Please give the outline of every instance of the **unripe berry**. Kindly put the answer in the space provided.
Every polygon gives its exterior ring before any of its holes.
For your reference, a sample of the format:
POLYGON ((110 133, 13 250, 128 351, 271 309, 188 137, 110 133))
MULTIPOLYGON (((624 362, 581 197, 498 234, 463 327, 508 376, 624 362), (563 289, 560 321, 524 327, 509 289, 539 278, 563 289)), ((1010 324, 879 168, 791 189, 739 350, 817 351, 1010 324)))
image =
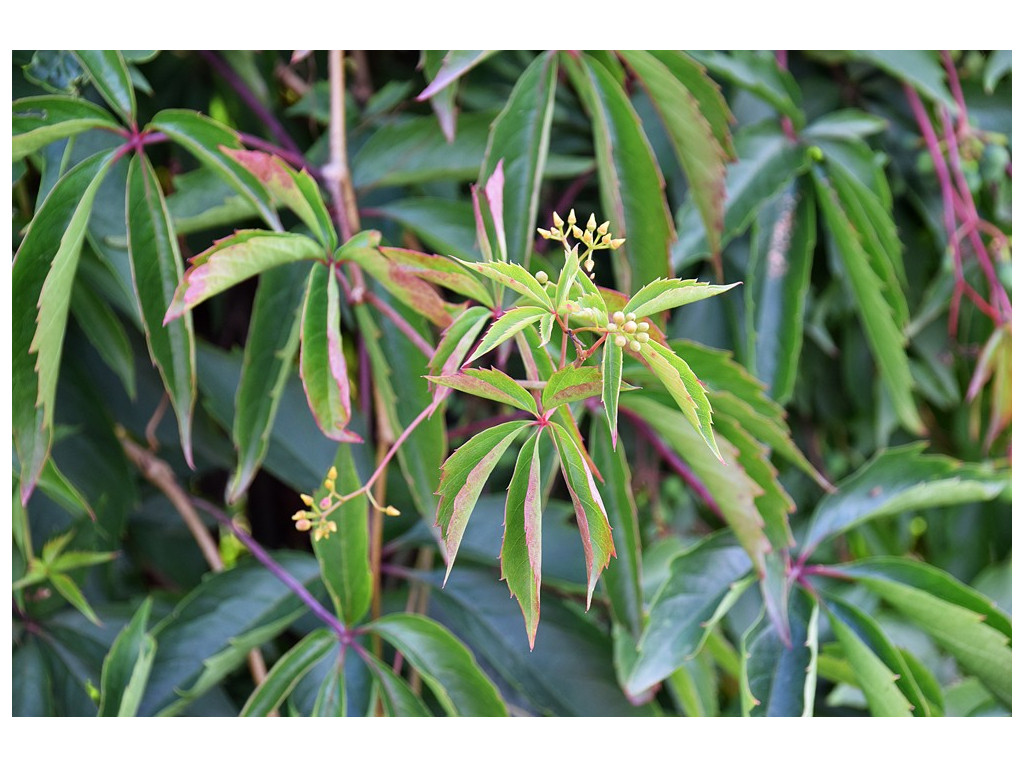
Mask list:
POLYGON ((621 348, 624 347, 627 343, 626 337, 618 334, 615 338, 615 345, 621 348))
POLYGON ((641 332, 648 332, 650 325, 646 322, 640 322, 637 326, 637 330, 641 332))
POLYGON ((542 285, 547 284, 549 277, 545 271, 541 270, 536 273, 536 278, 538 282, 542 285))
POLYGON ((629 321, 635 321, 636 319, 636 314, 632 312, 625 314, 625 319, 629 321))
POLYGON ((630 348, 633 352, 639 352, 641 348, 641 345, 639 341, 634 340, 629 342, 630 348))
POLYGON ((623 330, 627 333, 631 334, 637 331, 637 325, 633 320, 629 320, 623 325, 623 330))
POLYGON ((645 332, 638 332, 635 337, 636 341, 641 343, 645 343, 649 341, 649 334, 645 332))
POLYGON ((620 311, 616 311, 612 317, 613 321, 620 324, 624 322, 626 318, 625 317, 624 313, 620 311))
POLYGON ((614 332, 614 331, 618 330, 618 325, 614 322, 609 322, 606 326, 606 330, 610 332, 614 332))

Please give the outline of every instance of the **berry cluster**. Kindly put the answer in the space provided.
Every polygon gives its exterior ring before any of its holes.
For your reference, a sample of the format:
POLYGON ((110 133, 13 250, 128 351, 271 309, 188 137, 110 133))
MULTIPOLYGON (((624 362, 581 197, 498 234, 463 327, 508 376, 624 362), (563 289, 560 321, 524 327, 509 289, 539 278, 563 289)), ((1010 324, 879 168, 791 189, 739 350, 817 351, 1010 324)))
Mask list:
POLYGON ((628 344, 631 351, 639 352, 643 344, 649 341, 649 324, 645 322, 637 323, 635 313, 625 313, 617 311, 609 317, 609 320, 604 328, 613 335, 614 343, 621 348, 628 344))

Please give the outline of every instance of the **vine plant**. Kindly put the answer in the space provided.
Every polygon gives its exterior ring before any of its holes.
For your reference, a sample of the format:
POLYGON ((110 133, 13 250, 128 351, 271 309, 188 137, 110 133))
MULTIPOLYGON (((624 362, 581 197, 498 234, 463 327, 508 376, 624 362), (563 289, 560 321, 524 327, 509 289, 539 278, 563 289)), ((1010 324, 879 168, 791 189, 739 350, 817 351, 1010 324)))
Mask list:
MULTIPOLYGON (((859 147, 866 119, 837 113, 807 125, 783 56, 732 58, 710 52, 541 53, 525 64, 505 105, 487 129, 487 149, 470 197, 479 259, 387 244, 384 232, 361 227, 346 149, 344 56, 330 54, 329 162, 313 168, 276 123, 269 128, 283 149, 188 109, 162 109, 139 127, 136 59, 116 51, 78 51, 72 60, 108 107, 71 95, 35 95, 13 103, 14 160, 33 159, 57 141, 100 133, 103 149, 53 171, 13 262, 13 433, 16 452, 14 535, 26 567, 14 584, 16 608, 30 616, 28 589, 47 583, 92 622, 100 619, 67 571, 108 562, 115 553, 66 551, 72 535, 54 537, 35 556, 26 507, 37 488, 91 510, 54 462, 58 376, 83 248, 103 253, 103 268, 120 278, 173 411, 185 463, 196 467, 197 342, 192 310, 248 280, 259 277, 230 426, 235 464, 224 493, 227 504, 241 504, 269 455, 277 414, 295 365, 309 413, 336 453, 291 519, 310 539, 316 562, 267 552, 237 519, 181 488, 170 465, 116 423, 110 431, 131 461, 180 511, 206 552, 211 548, 195 510, 207 511, 277 579, 283 596, 242 630, 203 645, 194 670, 161 663, 218 606, 240 598, 229 570, 210 579, 151 627, 152 601, 144 601, 105 654, 96 707, 106 714, 173 713, 189 707, 249 657, 255 683, 242 714, 267 714, 293 703, 305 680, 317 679, 306 708, 313 714, 506 714, 510 673, 499 650, 486 659, 506 680, 501 689, 454 631, 423 614, 422 590, 447 584, 492 474, 509 468, 498 574, 521 607, 529 650, 541 649, 542 541, 563 483, 584 553, 579 601, 590 611, 601 579, 600 614, 610 633, 616 689, 629 705, 654 715, 664 685, 687 712, 700 706, 697 680, 713 661, 736 678, 743 714, 811 714, 819 672, 860 689, 874 715, 939 714, 944 698, 931 670, 889 638, 846 589, 855 584, 921 628, 1000 704, 1010 706, 1010 621, 1006 614, 943 570, 905 557, 847 558, 822 545, 872 521, 924 508, 991 501, 1007 495, 1008 469, 987 462, 960 463, 911 442, 881 451, 835 487, 796 445, 781 408, 795 390, 818 209, 889 405, 888 422, 914 437, 927 431, 914 397, 904 329, 911 321, 900 245, 887 200, 859 147), (789 320, 768 317, 750 336, 772 335, 774 356, 748 355, 767 387, 728 353, 673 336, 672 311, 740 287, 673 276, 668 249, 675 236, 659 169, 626 87, 627 82, 652 104, 690 191, 679 217, 706 246, 709 267, 721 277, 723 244, 756 218, 769 234, 768 265, 751 265, 744 291, 754 317, 768 294, 786 296, 789 320), (620 425, 685 481, 725 528, 673 549, 653 590, 643 588, 640 521, 620 425), (168 143, 192 156, 261 227, 238 228, 183 264, 177 226, 151 152, 168 143), (599 195, 610 220, 578 219, 572 196, 535 229, 560 71, 592 126, 599 195), (394 458, 408 487, 407 502, 439 538, 419 542, 427 571, 437 543, 446 565, 436 580, 384 561, 383 518, 399 516, 386 479, 394 458), (767 174, 785 166, 780 206, 744 211, 726 207, 748 198, 728 169, 741 151, 772 145, 767 174), (781 114, 734 147, 727 104, 707 69, 758 94, 781 114), (124 164, 124 261, 88 228, 101 185, 124 164), (789 520, 797 506, 778 477, 781 462, 825 494, 796 536, 789 520), (444 418, 449 408, 474 408, 453 391, 490 401, 488 416, 467 426, 468 439, 448 456, 444 418), (307 631, 266 670, 257 650, 308 612, 326 626, 307 631), (734 649, 719 625, 756 583, 752 621, 734 649), (412 581, 405 612, 381 608, 382 579, 389 573, 412 581), (353 653, 373 684, 354 706, 353 653), (360 471, 355 451, 373 435, 372 472, 360 471)), ((969 399, 997 376, 988 446, 1008 427, 1009 299, 981 242, 983 223, 947 174, 942 179, 957 274, 949 329, 955 333, 963 295, 996 325, 970 384, 969 399), (968 284, 955 223, 964 220, 992 295, 987 302, 968 284)), ((453 86, 493 52, 427 53, 422 63, 431 83, 424 92, 449 140, 454 138, 453 86)), ((940 143, 916 91, 907 84, 908 100, 938 167, 940 143)), ((215 54, 204 54, 247 104, 260 104, 244 82, 215 54)), ((941 111, 947 151, 969 131, 941 111)))

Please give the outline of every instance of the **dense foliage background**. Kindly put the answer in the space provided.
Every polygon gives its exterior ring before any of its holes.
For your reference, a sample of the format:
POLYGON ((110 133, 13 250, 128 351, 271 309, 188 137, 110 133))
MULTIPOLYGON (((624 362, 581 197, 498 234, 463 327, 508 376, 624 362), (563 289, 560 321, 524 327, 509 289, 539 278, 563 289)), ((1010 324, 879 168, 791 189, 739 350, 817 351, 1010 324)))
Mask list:
POLYGON ((1011 712, 1011 61, 1009 51, 683 52, 366 51, 338 52, 24 51, 13 53, 14 714, 19 715, 423 715, 1005 715, 1011 712), (605 234, 626 242, 581 255, 605 234))

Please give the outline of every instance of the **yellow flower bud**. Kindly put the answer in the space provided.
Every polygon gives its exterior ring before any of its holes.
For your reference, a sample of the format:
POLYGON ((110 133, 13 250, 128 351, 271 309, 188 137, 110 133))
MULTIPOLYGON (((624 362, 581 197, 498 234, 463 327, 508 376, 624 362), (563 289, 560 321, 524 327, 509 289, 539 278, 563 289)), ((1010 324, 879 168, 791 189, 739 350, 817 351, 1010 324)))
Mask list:
POLYGON ((335 466, 331 466, 328 471, 327 476, 329 479, 334 480, 336 479, 338 474, 337 470, 335 466))
POLYGON ((608 231, 610 223, 609 221, 605 221, 598 227, 597 232, 600 235, 605 235, 608 231))
POLYGON ((328 531, 334 533, 338 531, 337 525, 335 521, 326 521, 326 527, 328 531))
POLYGON ((614 250, 619 248, 625 242, 625 238, 612 239, 609 244, 610 248, 614 250))
POLYGON ((567 218, 567 222, 570 226, 575 225, 577 220, 575 212, 573 207, 570 212, 567 218))
POLYGON ((324 488, 329 492, 333 492, 335 489, 335 484, 333 479, 329 478, 324 482, 324 488))
POLYGON ((297 521, 295 525, 296 529, 303 532, 311 530, 312 524, 310 520, 302 519, 297 521))
POLYGON ((556 227, 550 227, 549 231, 552 238, 558 240, 562 237, 561 233, 556 227))
POLYGON ((314 507, 314 499, 306 494, 300 494, 300 498, 304 504, 305 504, 309 507, 314 507))
POLYGON ((537 232, 542 238, 548 240, 552 238, 548 230, 539 228, 538 227, 537 232))
POLYGON ((388 505, 383 511, 384 514, 388 516, 395 517, 400 516, 400 511, 392 505, 388 505))
POLYGON ((582 239, 583 235, 583 231, 577 226, 573 225, 572 228, 572 235, 578 239, 582 239))
POLYGON ((627 344, 627 340, 625 336, 620 335, 616 335, 614 342, 618 347, 622 348, 627 344))
POLYGON ((307 515, 306 510, 300 510, 293 515, 291 519, 298 521, 305 520, 307 515))
POLYGON ((589 217, 586 227, 587 230, 593 232, 597 226, 596 219, 593 213, 589 217))
POLYGON ((604 234, 599 243, 604 246, 610 246, 611 238, 610 234, 604 234))
POLYGON ((584 263, 584 267, 588 272, 592 272, 594 268, 595 264, 593 259, 588 258, 584 263))
POLYGON ((556 227, 560 229, 563 227, 564 222, 560 217, 557 212, 552 212, 552 219, 556 227))
POLYGON ((583 243, 589 246, 593 245, 593 238, 592 233, 589 229, 583 233, 582 239, 583 243))
POLYGON ((314 532, 314 540, 319 541, 327 535, 323 528, 318 527, 314 532))

